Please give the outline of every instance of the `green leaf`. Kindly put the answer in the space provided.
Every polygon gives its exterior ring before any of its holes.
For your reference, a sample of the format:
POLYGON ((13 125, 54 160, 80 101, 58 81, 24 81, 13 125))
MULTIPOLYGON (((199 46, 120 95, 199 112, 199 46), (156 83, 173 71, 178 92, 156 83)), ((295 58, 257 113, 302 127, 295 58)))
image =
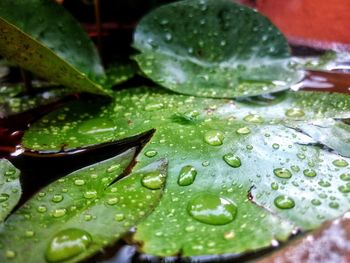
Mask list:
POLYGON ((0 231, 1 250, 0 255, 0 262, 77 262, 96 253, 103 247, 116 241, 141 219, 151 212, 158 202, 162 194, 164 181, 155 191, 142 186, 142 179, 150 173, 162 175, 164 179, 167 171, 167 164, 164 159, 160 159, 120 180, 115 181, 127 167, 134 157, 135 151, 134 148, 115 157, 76 171, 51 184, 35 195, 14 214, 9 217, 0 231))
POLYGON ((142 53, 134 57, 145 74, 160 85, 176 92, 198 96, 228 98, 236 97, 253 96, 288 89, 291 84, 300 80, 302 74, 288 67, 290 53, 288 44, 285 38, 269 20, 255 11, 227 0, 188 0, 170 4, 159 8, 144 17, 137 27, 134 37, 134 47, 142 53))
POLYGON ((22 191, 21 190, 20 180, 19 179, 20 171, 13 166, 8 160, 4 159, 0 159, 0 205, 1 203, 0 210, 0 222, 1 224, 8 215, 17 204, 21 196, 22 191))
POLYGON ((40 121, 32 125, 24 137, 24 146, 35 149, 58 150, 63 143, 71 148, 134 136, 149 130, 156 129, 154 135, 137 158, 137 168, 146 166, 159 158, 167 158, 169 162, 166 191, 159 205, 151 215, 138 226, 135 239, 143 244, 143 252, 164 256, 174 255, 180 252, 185 256, 228 253, 241 253, 270 246, 271 242, 286 240, 296 226, 306 230, 316 228, 324 221, 339 216, 350 208, 348 196, 350 175, 349 160, 314 144, 315 140, 291 127, 296 124, 331 118, 348 118, 350 114, 350 97, 342 94, 306 92, 289 92, 237 101, 200 98, 174 94, 147 87, 120 91, 116 95, 113 103, 92 109, 91 102, 74 102, 63 109, 49 114, 40 121), (104 132, 98 127, 113 127, 104 132), (62 114, 66 115, 66 119, 59 118, 62 114))
POLYGON ((106 94, 106 92, 96 81, 104 77, 103 69, 97 52, 92 42, 74 18, 61 6, 50 0, 22 0, 18 1, 4 0, 0 2, 0 54, 11 62, 16 64, 40 76, 71 88, 77 91, 83 91, 100 94, 106 94))

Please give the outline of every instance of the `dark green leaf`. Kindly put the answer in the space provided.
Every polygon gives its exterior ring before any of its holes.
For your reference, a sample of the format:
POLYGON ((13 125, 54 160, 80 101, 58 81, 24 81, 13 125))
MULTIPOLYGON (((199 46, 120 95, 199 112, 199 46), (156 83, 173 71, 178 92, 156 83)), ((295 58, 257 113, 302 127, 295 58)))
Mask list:
POLYGON ((40 76, 64 85, 78 91, 83 91, 101 94, 106 94, 106 92, 96 81, 104 77, 103 69, 94 45, 80 26, 69 13, 53 1, 47 0, 21 0, 17 1, 5 0, 0 1, 0 54, 11 62, 16 64, 40 76))
POLYGON ((163 6, 147 15, 142 19, 136 30, 134 38, 134 46, 142 53, 134 57, 146 75, 159 84, 176 92, 198 96, 215 97, 234 97, 251 96, 288 89, 290 84, 300 80, 301 73, 288 67, 289 59, 289 48, 286 39, 270 21, 255 11, 227 0, 186 0, 163 6))
POLYGON ((13 166, 8 160, 4 159, 0 159, 0 223, 4 222, 3 221, 17 204, 21 196, 22 191, 21 190, 20 180, 19 179, 20 171, 13 166))
POLYGON ((99 163, 81 169, 51 184, 35 195, 14 214, 9 217, 0 231, 1 250, 0 255, 1 262, 77 262, 94 254, 103 247, 116 241, 141 219, 151 212, 161 197, 164 181, 157 190, 152 190, 142 186, 142 178, 149 173, 160 174, 164 179, 167 172, 167 164, 164 159, 160 159, 128 176, 115 182, 116 178, 125 170, 134 157, 135 149, 131 149, 125 153, 99 163))

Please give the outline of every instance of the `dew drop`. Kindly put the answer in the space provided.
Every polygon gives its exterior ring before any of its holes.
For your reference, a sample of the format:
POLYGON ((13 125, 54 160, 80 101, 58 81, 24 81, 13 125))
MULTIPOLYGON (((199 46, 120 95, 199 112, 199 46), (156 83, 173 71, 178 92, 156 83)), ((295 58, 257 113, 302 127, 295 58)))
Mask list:
POLYGON ((263 123, 264 121, 264 119, 260 116, 256 114, 250 114, 246 116, 242 119, 248 122, 255 123, 263 123))
POLYGON ((230 166, 234 168, 237 168, 241 166, 241 161, 239 157, 238 156, 231 153, 228 153, 223 156, 224 161, 230 166))
POLYGON ((277 168, 273 170, 274 173, 276 177, 287 179, 292 177, 292 174, 289 169, 283 168, 277 168))
POLYGON ((89 190, 84 193, 84 197, 87 199, 91 199, 96 197, 97 195, 97 194, 96 190, 89 190))
POLYGON ((339 208, 339 204, 336 202, 330 202, 329 205, 330 208, 337 209, 339 208))
POLYGON ((85 183, 85 181, 81 179, 76 179, 74 182, 75 185, 80 186, 84 185, 85 183))
POLYGON ((231 222, 235 219, 237 212, 237 206, 231 201, 225 198, 211 194, 204 193, 198 196, 193 199, 188 203, 187 210, 190 215, 195 219, 200 222, 213 225, 223 225, 231 222))
POLYGON ((33 237, 35 234, 35 232, 31 230, 27 230, 26 232, 25 230, 25 236, 28 237, 33 237))
POLYGON ((161 189, 165 182, 165 175, 161 173, 158 171, 153 171, 155 172, 151 172, 144 175, 141 181, 142 185, 147 188, 152 190, 161 189))
POLYGON ((272 182, 271 185, 271 189, 274 190, 278 190, 279 189, 279 185, 275 182, 272 182))
POLYGON ((40 213, 44 213, 48 210, 47 209, 45 206, 41 205, 37 207, 37 211, 40 213))
POLYGON ((107 170, 108 173, 112 173, 116 171, 120 168, 120 164, 114 164, 110 166, 107 170))
POLYGON ((194 181, 196 177, 197 173, 197 171, 194 166, 188 165, 183 167, 182 168, 179 174, 178 179, 178 184, 181 186, 186 186, 191 185, 194 181))
POLYGON ((145 152, 145 156, 150 157, 150 158, 156 156, 158 154, 157 151, 153 150, 149 150, 145 152))
POLYGON ((16 256, 16 252, 11 250, 7 250, 5 253, 6 258, 9 259, 14 259, 16 256))
POLYGON ((64 208, 58 208, 60 209, 56 209, 54 210, 52 215, 54 215, 52 216, 56 218, 63 217, 65 214, 66 216, 66 209, 64 208))
POLYGON ((117 213, 114 217, 114 220, 119 222, 124 220, 125 218, 124 214, 120 213, 118 215, 117 213))
POLYGON ((350 174, 344 174, 346 173, 340 175, 340 179, 344 181, 350 181, 350 174))
POLYGON ((59 262, 70 259, 80 254, 86 250, 92 242, 92 238, 90 234, 83 230, 75 228, 66 229, 61 231, 54 236, 51 240, 45 252, 45 257, 48 262, 59 262))
POLYGON ((298 108, 290 108, 292 109, 288 109, 285 113, 286 116, 288 117, 295 118, 299 118, 305 116, 305 113, 302 109, 298 108))
POLYGON ((231 240, 235 238, 235 232, 233 231, 227 231, 229 232, 225 232, 224 235, 224 239, 229 240, 231 240))
POLYGON ((7 201, 9 199, 9 195, 5 193, 1 193, 0 196, 0 203, 7 201))
POLYGON ((238 129, 237 128, 236 133, 243 135, 246 135, 252 132, 251 131, 248 127, 242 127, 238 129))
POLYGON ((273 143, 272 145, 273 149, 279 149, 280 145, 277 143, 273 143))
POLYGON ((307 177, 315 177, 317 174, 314 170, 310 169, 305 169, 303 172, 303 174, 307 177))
POLYGON ((343 185, 338 188, 339 191, 343 193, 350 193, 350 183, 345 184, 347 185, 343 185))
POLYGON ((280 195, 274 199, 274 203, 277 208, 284 209, 290 209, 294 207, 295 205, 295 203, 293 199, 284 195, 280 195))
POLYGON ((317 206, 321 205, 321 201, 317 199, 312 199, 311 201, 312 205, 317 206))
POLYGON ((118 199, 117 197, 111 197, 113 198, 109 198, 107 201, 108 206, 109 205, 113 205, 117 204, 119 200, 118 199))
POLYGON ((215 146, 219 146, 223 144, 224 136, 223 132, 217 131, 212 130, 205 133, 204 138, 205 142, 210 145, 215 146))
POLYGON ((52 198, 52 201, 56 203, 58 203, 62 201, 63 200, 63 196, 59 194, 55 194, 52 198))
POLYGON ((334 166, 339 167, 346 167, 348 166, 348 162, 346 160, 342 159, 339 159, 335 160, 332 162, 334 166))

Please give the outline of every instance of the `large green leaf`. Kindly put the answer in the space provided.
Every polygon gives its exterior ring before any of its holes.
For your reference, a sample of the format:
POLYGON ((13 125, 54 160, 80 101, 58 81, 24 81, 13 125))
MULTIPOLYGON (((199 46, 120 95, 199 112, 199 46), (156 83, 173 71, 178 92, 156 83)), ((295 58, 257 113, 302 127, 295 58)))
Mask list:
POLYGON ((1 0, 0 5, 0 54, 11 62, 16 64, 40 76, 64 85, 78 91, 83 91, 106 95, 106 91, 97 83, 104 75, 98 54, 92 42, 74 18, 61 6, 50 0, 20 0, 16 1, 8 0, 1 0))
POLYGON ((76 262, 95 254, 103 247, 116 241, 141 219, 148 215, 157 204, 161 196, 167 169, 167 163, 164 159, 160 159, 124 178, 115 182, 116 178, 125 170, 134 157, 135 149, 131 149, 120 155, 96 164, 81 169, 51 184, 36 194, 14 214, 9 217, 0 231, 0 262, 76 262), (151 175, 161 179, 156 188, 148 188, 143 186, 146 177, 151 175))
POLYGON ((63 144, 73 147, 129 137, 156 128, 156 132, 137 158, 137 167, 143 167, 159 158, 167 158, 169 162, 166 190, 160 204, 150 216, 138 226, 135 238, 144 244, 143 249, 146 253, 161 255, 173 255, 181 252, 184 256, 223 253, 239 253, 269 246, 276 239, 283 241, 292 233, 294 225, 304 229, 313 229, 324 221, 338 216, 350 208, 348 196, 350 172, 348 164, 350 160, 315 144, 316 140, 295 129, 293 125, 331 118, 348 118, 350 114, 350 97, 340 94, 305 92, 291 92, 237 101, 199 98, 175 94, 148 88, 138 88, 118 92, 113 103, 92 110, 91 102, 75 102, 61 110, 50 114, 30 127, 24 138, 24 145, 29 148, 57 150, 63 144))
POLYGON ((176 92, 198 96, 215 97, 234 97, 251 96, 288 89, 290 84, 300 80, 301 73, 289 68, 289 49, 286 39, 269 20, 255 11, 227 0, 186 0, 160 7, 143 18, 137 27, 134 38, 134 46, 142 53, 134 57, 146 75, 159 84, 176 92))
POLYGON ((22 191, 21 190, 20 180, 19 179, 20 171, 13 166, 8 160, 4 159, 0 159, 0 217, 0 223, 4 222, 3 221, 17 204, 21 196, 22 191))

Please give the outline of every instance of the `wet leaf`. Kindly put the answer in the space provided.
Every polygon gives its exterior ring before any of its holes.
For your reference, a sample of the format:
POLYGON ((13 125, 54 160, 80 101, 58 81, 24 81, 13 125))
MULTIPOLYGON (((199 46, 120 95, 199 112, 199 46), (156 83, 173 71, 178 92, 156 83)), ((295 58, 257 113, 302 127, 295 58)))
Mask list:
POLYGON ((154 209, 158 202, 162 193, 163 184, 155 191, 142 186, 143 177, 151 173, 162 174, 164 179, 167 171, 167 162, 163 159, 158 159, 142 169, 137 170, 132 174, 119 180, 115 181, 127 167, 134 157, 136 149, 131 149, 115 157, 81 169, 66 176, 49 185, 36 194, 16 212, 8 218, 0 232, 1 251, 0 256, 1 262, 77 262, 96 253, 103 247, 116 241, 126 232, 154 209))
POLYGON ((13 166, 8 160, 4 159, 0 159, 0 223, 4 222, 3 221, 17 204, 21 196, 22 191, 21 190, 20 180, 19 179, 20 171, 13 166))
POLYGON ((24 145, 29 148, 57 150, 63 144, 73 147, 98 143, 108 140, 120 140, 156 128, 154 135, 137 158, 137 168, 146 166, 159 158, 168 158, 169 164, 166 191, 159 205, 151 215, 138 226, 135 238, 144 244, 142 249, 147 253, 164 256, 174 255, 180 252, 185 256, 227 253, 241 253, 269 246, 277 240, 284 241, 292 233, 295 226, 305 229, 314 229, 326 220, 339 216, 350 208, 348 196, 350 177, 350 160, 315 144, 315 140, 294 128, 290 128, 293 124, 331 118, 349 118, 350 98, 344 94, 305 92, 286 92, 278 94, 241 100, 224 100, 200 98, 170 93, 146 87, 117 92, 113 103, 92 109, 91 102, 74 102, 63 109, 48 115, 29 129, 24 138, 24 145), (63 112, 68 116, 63 121, 58 118, 63 112))
POLYGON ((134 38, 134 47, 142 53, 135 58, 143 72, 150 78, 162 86, 177 92, 191 95, 211 97, 227 98, 258 95, 288 89, 290 84, 298 81, 301 77, 301 73, 288 67, 289 49, 286 39, 269 20, 253 10, 226 0, 186 0, 160 7, 143 18, 137 27, 134 38))
POLYGON ((98 83, 104 76, 103 70, 96 50, 92 42, 77 22, 64 8, 53 1, 43 0, 35 0, 19 1, 3 0, 0 4, 0 54, 11 62, 16 64, 40 76, 71 88, 77 91, 82 91, 100 94, 106 94, 106 92, 98 83))

